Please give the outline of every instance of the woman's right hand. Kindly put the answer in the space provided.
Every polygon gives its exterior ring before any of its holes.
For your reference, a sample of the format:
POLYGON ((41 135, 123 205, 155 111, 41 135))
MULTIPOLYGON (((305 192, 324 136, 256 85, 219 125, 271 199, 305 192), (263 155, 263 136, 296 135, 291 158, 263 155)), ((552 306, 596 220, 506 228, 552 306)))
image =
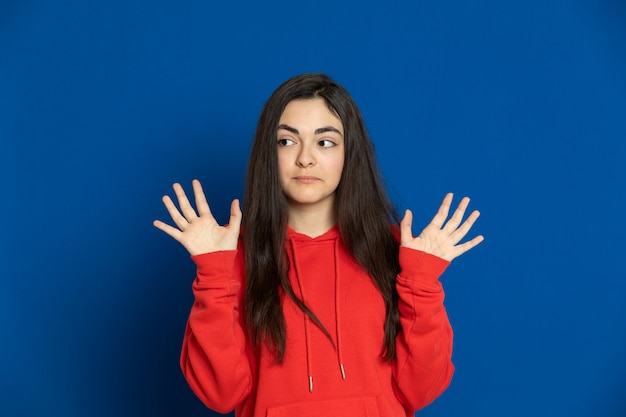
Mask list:
POLYGON ((229 250, 235 250, 237 246, 242 215, 238 199, 234 199, 231 205, 229 225, 220 226, 212 215, 199 180, 193 180, 192 184, 195 196, 195 201, 198 212, 192 207, 181 185, 176 182, 173 186, 180 208, 180 212, 169 196, 164 196, 162 200, 176 226, 174 227, 159 220, 154 220, 153 225, 167 234, 182 244, 192 256, 210 252, 229 250))

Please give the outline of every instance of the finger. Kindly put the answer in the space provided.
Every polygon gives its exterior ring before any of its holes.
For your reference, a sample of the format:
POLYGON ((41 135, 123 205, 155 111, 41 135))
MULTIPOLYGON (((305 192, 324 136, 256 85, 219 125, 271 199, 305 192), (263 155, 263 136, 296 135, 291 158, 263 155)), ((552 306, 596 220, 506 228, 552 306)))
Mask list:
POLYGON ((197 218, 197 215, 194 209, 191 205, 184 191, 183 187, 180 184, 176 183, 173 186, 180 208, 183 215, 187 221, 191 221, 197 218))
POLYGON ((228 227, 233 229, 238 236, 239 232, 242 218, 242 214, 239 201, 237 198, 231 204, 229 224, 228 227))
POLYGON ((168 196, 163 196, 162 200, 166 208, 172 219, 176 225, 180 230, 184 230, 188 224, 187 219, 181 215, 171 198, 168 196))
POLYGON ((193 191, 194 189, 196 207, 200 216, 207 215, 211 215, 211 211, 207 201, 200 182, 196 179, 192 180, 193 191))
POLYGON ((412 213, 410 210, 406 210, 403 218, 400 224, 400 230, 401 244, 405 244, 413 238, 412 231, 412 213))
POLYGON ((473 226, 476 221, 479 218, 480 214, 479 210, 474 210, 468 217, 451 235, 455 244, 464 238, 473 226))
POLYGON ((451 234, 457 229, 462 220, 466 210, 469 204, 470 200, 468 197, 464 197, 459 204, 452 216, 445 225, 443 229, 451 234))
POLYGON ((456 254, 453 259, 465 253, 479 244, 484 241, 484 236, 480 235, 469 241, 455 247, 456 249, 456 254))
POLYGON ((431 223, 439 228, 441 228, 447 218, 452 201, 453 197, 453 193, 448 193, 445 197, 443 201, 436 214, 431 221, 431 223))
POLYGON ((164 232, 176 240, 180 242, 180 239, 182 235, 182 232, 178 229, 171 226, 159 220, 155 220, 153 223, 153 226, 160 230, 164 232))

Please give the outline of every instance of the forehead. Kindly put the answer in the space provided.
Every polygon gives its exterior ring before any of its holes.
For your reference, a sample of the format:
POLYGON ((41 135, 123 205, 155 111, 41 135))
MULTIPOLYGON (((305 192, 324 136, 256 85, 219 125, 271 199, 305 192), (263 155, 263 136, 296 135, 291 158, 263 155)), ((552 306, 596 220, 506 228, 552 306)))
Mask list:
POLYGON ((343 124, 340 118, 333 112, 329 108, 325 100, 321 98, 315 98, 311 99, 297 99, 289 102, 281 115, 279 124, 287 124, 294 127, 309 127, 318 128, 322 126, 332 126, 343 132, 343 124))

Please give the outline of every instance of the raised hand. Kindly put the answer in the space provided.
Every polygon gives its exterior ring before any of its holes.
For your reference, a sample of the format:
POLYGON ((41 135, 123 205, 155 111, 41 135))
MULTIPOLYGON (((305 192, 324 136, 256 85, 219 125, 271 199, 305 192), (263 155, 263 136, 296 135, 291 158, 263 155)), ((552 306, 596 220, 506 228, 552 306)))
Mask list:
POLYGON ((450 261, 473 248, 484 240, 482 234, 467 242, 459 244, 469 231, 480 214, 477 210, 473 211, 463 223, 462 220, 470 200, 468 197, 464 197, 450 219, 446 222, 454 195, 450 192, 444 199, 437 213, 419 236, 413 237, 411 230, 412 220, 412 214, 410 210, 406 211, 403 219, 400 224, 401 239, 400 244, 407 247, 429 253, 445 260, 450 261))
POLYGON ((236 250, 242 216, 238 200, 233 200, 230 211, 230 220, 228 226, 220 226, 212 215, 199 180, 193 180, 192 184, 195 197, 195 201, 198 212, 192 207, 181 185, 176 182, 173 186, 180 208, 180 212, 169 196, 164 196, 162 200, 168 211, 176 227, 171 226, 159 220, 154 220, 153 225, 167 234, 182 244, 192 256, 205 253, 226 250, 236 250))

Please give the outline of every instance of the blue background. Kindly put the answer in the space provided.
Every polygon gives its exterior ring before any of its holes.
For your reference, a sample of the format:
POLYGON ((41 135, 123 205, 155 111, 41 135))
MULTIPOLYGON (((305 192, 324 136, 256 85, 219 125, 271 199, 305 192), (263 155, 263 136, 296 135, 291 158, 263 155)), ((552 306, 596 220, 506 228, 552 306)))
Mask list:
POLYGON ((626 325, 624 248, 626 196, 626 4, 622 1, 345 1, 287 2, 47 1, 1 1, 0 6, 0 254, 0 416, 211 416, 190 391, 177 366, 181 340, 192 297, 193 265, 183 248, 151 225, 153 218, 168 219, 159 197, 170 192, 171 183, 201 179, 218 219, 225 222, 230 199, 242 196, 244 172, 255 123, 265 99, 284 80, 301 72, 327 72, 354 95, 366 118, 390 192, 400 209, 414 209, 417 229, 425 225, 447 191, 469 196, 482 215, 475 229, 487 237, 482 246, 455 261, 443 277, 455 337, 456 374, 449 389, 419 416, 626 416, 626 325))

